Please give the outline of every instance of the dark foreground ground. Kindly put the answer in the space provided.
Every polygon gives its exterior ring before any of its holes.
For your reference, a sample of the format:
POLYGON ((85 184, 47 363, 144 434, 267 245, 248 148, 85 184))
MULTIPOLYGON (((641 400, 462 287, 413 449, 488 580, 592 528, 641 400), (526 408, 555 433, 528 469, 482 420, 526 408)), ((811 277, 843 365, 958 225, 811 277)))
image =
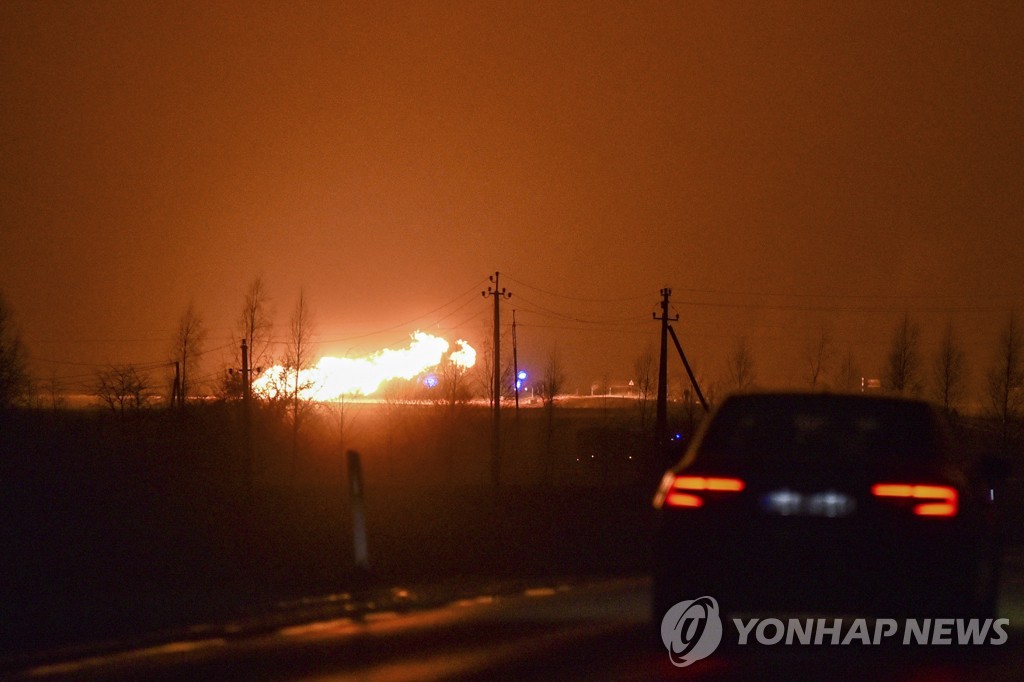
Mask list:
POLYGON ((926 645, 904 643, 899 636, 875 643, 771 644, 752 642, 742 646, 731 630, 708 656, 683 669, 673 665, 662 642, 652 636, 649 620, 649 580, 639 577, 592 580, 531 579, 523 583, 477 583, 395 591, 373 607, 349 595, 291 606, 277 617, 206 625, 147 641, 124 642, 119 648, 93 648, 37 660, 9 670, 16 679, 145 680, 215 679, 220 680, 380 680, 389 682, 435 680, 760 680, 872 679, 877 680, 1019 680, 1024 656, 1023 606, 1024 558, 1019 550, 1009 551, 1005 563, 1000 616, 1009 620, 1004 638, 983 647, 966 643, 926 645))
POLYGON ((507 419, 500 488, 491 484, 489 412, 466 406, 376 404, 347 406, 344 414, 327 409, 308 418, 296 442, 285 416, 264 405, 253 417, 249 453, 238 404, 211 404, 179 413, 152 411, 123 418, 99 412, 15 412, 0 415, 0 655, 8 656, 80 642, 102 640, 266 610, 283 601, 404 582, 427 583, 549 575, 621 575, 645 570, 651 496, 659 473, 637 433, 629 425, 630 410, 524 411, 521 419, 507 419), (353 563, 351 480, 342 454, 350 449, 362 452, 363 484, 371 574, 365 576, 353 563))
POLYGON ((578 576, 638 574, 646 571, 650 491, 640 488, 594 488, 418 489, 402 487, 366 490, 366 507, 371 575, 363 575, 353 563, 351 514, 347 492, 338 488, 308 489, 300 496, 284 491, 264 491, 251 500, 212 508, 185 508, 177 515, 156 513, 162 506, 155 500, 147 518, 145 504, 128 505, 115 499, 94 501, 96 507, 82 506, 75 510, 40 510, 17 529, 8 528, 9 551, 4 555, 2 654, 9 656, 81 642, 118 638, 199 622, 266 613, 280 604, 305 597, 373 589, 394 584, 452 584, 462 581, 517 580, 556 575, 578 576))
MULTIPOLYGON (((297 483, 267 485, 268 471, 285 480, 292 464, 286 457, 264 461, 264 482, 247 491, 237 464, 237 434, 226 414, 201 412, 184 423, 162 419, 130 424, 77 418, 0 420, 0 672, 23 669, 34 662, 74 658, 74 653, 152 645, 188 632, 188 641, 202 641, 203 628, 262 631, 338 615, 338 607, 372 614, 384 601, 398 608, 413 597, 422 606, 488 594, 514 594, 538 585, 580 584, 589 580, 623 577, 642 580, 648 569, 651 528, 651 499, 663 463, 621 457, 635 441, 626 431, 594 426, 592 413, 566 419, 549 433, 546 418, 524 423, 519 442, 534 448, 517 450, 511 433, 506 462, 510 479, 497 489, 488 482, 487 428, 468 428, 428 442, 421 435, 435 431, 410 429, 404 445, 378 440, 379 449, 366 458, 365 501, 371 573, 358 570, 353 561, 352 500, 339 457, 308 460, 297 483), (543 453, 559 453, 561 460, 544 460, 543 453)), ((1009 541, 1024 540, 1021 483, 1012 480, 1006 494, 1009 541)), ((633 582, 628 589, 630 609, 643 608, 646 585, 633 582)))
MULTIPOLYGON (((189 519, 159 530, 134 526, 136 535, 96 535, 95 518, 82 517, 74 535, 21 556, 19 567, 6 555, 5 594, 0 673, 45 667, 55 662, 91 659, 126 650, 173 654, 169 641, 186 652, 211 640, 230 644, 227 662, 215 657, 212 673, 256 654, 249 648, 253 640, 266 641, 271 658, 288 648, 335 635, 339 651, 352 651, 351 633, 369 637, 382 653, 393 650, 386 637, 378 638, 378 616, 485 605, 515 597, 532 606, 538 599, 570 591, 578 597, 566 610, 528 615, 530 622, 551 620, 581 633, 608 632, 603 645, 575 642, 571 634, 559 656, 581 663, 570 650, 579 645, 607 661, 612 640, 620 650, 613 664, 628 667, 637 656, 663 672, 676 674, 649 645, 647 564, 650 535, 649 493, 641 488, 509 488, 501 489, 371 489, 366 491, 371 575, 363 575, 353 566, 349 502, 344 490, 307 491, 300 503, 291 495, 264 493, 252 514, 189 519), (608 598, 593 612, 581 606, 596 593, 608 598)), ((1009 545, 1002 612, 1014 629, 1014 660, 1018 660, 1024 582, 1020 544, 1009 545)), ((485 638, 486 630, 472 636, 472 646, 501 653, 500 640, 517 629, 494 625, 496 641, 485 638)), ((428 643, 444 644, 449 634, 441 630, 423 635, 428 643)), ((411 621, 414 632, 423 622, 433 628, 436 622, 424 617, 411 621)), ((158 674, 173 677, 184 670, 173 667, 158 674)), ((747 666, 745 651, 732 663, 747 666)), ((190 654, 180 663, 188 668, 196 658, 190 654)), ((546 640, 545 624, 534 635, 546 640)), ((340 666, 344 655, 331 658, 340 666)))

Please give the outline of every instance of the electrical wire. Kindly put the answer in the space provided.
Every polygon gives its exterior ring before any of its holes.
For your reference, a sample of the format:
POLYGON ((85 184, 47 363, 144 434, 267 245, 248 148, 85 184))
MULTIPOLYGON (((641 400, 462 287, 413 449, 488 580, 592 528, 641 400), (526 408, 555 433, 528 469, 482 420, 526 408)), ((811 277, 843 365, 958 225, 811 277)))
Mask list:
POLYGON ((642 300, 648 297, 648 294, 618 298, 593 298, 572 296, 554 292, 529 284, 510 275, 506 274, 507 278, 518 285, 552 296, 569 300, 581 302, 596 303, 611 303, 628 302, 642 300))
POLYGON ((773 297, 812 298, 898 300, 931 299, 982 299, 989 300, 995 298, 1020 298, 1020 293, 993 293, 923 294, 855 294, 804 292, 784 292, 727 290, 719 289, 680 287, 672 291, 699 294, 749 296, 773 297))
MULTIPOLYGON (((416 323, 453 304, 477 290, 485 280, 478 280, 473 286, 442 305, 428 312, 401 323, 383 329, 351 336, 318 340, 319 343, 342 343, 380 335, 400 329, 407 329, 416 323)), ((474 300, 470 298, 453 311, 438 320, 442 320, 464 308, 474 300)))
POLYGON ((784 310, 806 312, 823 312, 869 314, 889 314, 907 312, 926 314, 992 313, 1005 311, 1003 309, 986 307, 936 308, 896 308, 820 306, 749 303, 733 303, 685 300, 681 301, 677 299, 670 302, 673 307, 678 305, 693 307, 763 310, 784 310))

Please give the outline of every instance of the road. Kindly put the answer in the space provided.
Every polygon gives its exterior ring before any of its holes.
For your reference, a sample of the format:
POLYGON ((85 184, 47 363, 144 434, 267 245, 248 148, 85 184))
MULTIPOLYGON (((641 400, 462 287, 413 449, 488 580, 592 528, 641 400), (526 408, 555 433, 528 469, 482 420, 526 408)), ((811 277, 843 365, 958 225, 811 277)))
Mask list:
POLYGON ((649 581, 644 577, 571 583, 543 582, 517 590, 487 593, 409 609, 392 608, 397 603, 415 603, 415 595, 383 607, 345 616, 346 607, 313 619, 305 618, 255 630, 228 627, 193 630, 190 636, 127 649, 38 663, 17 673, 21 679, 232 680, 345 680, 580 679, 637 680, 823 679, 831 677, 906 680, 1018 680, 1024 663, 1024 550, 1015 550, 1006 556, 1000 616, 1010 620, 1007 643, 983 649, 969 647, 835 646, 723 646, 707 658, 683 669, 672 666, 665 649, 652 640, 647 608, 649 581))

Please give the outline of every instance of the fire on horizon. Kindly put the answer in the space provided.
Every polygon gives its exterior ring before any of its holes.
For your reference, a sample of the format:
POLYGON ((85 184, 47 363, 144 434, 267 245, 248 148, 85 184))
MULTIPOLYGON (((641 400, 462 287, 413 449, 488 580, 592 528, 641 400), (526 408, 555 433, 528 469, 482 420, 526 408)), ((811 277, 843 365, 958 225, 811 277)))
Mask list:
POLYGON ((305 400, 328 401, 351 395, 372 396, 385 381, 396 379, 414 379, 438 367, 444 360, 463 370, 472 368, 476 361, 476 350, 461 338, 456 343, 457 348, 449 353, 450 343, 444 339, 418 330, 411 335, 412 340, 407 347, 398 349, 383 349, 362 357, 355 358, 324 356, 314 366, 299 371, 297 378, 294 372, 280 365, 267 369, 253 381, 253 391, 272 396, 283 383, 300 386, 299 398, 305 400))

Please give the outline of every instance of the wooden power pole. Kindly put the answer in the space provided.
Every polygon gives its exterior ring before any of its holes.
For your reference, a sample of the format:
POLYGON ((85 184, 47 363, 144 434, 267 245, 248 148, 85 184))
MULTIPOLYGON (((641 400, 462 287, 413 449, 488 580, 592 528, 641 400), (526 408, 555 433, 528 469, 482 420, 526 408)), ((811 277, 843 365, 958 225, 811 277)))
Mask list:
POLYGON ((491 472, 492 482, 495 487, 500 487, 501 465, 501 437, 500 420, 501 386, 500 320, 500 300, 512 297, 504 288, 499 289, 499 271, 489 278, 494 285, 481 294, 485 297, 493 297, 494 302, 493 317, 493 366, 492 409, 493 413, 492 424, 492 451, 491 472))
POLYGON ((661 316, 653 315, 654 319, 661 321, 660 355, 657 396, 656 419, 655 429, 657 441, 663 444, 667 439, 667 357, 669 322, 679 320, 678 315, 674 317, 669 317, 669 298, 671 294, 671 288, 663 288, 660 292, 662 296, 661 309, 661 316))

